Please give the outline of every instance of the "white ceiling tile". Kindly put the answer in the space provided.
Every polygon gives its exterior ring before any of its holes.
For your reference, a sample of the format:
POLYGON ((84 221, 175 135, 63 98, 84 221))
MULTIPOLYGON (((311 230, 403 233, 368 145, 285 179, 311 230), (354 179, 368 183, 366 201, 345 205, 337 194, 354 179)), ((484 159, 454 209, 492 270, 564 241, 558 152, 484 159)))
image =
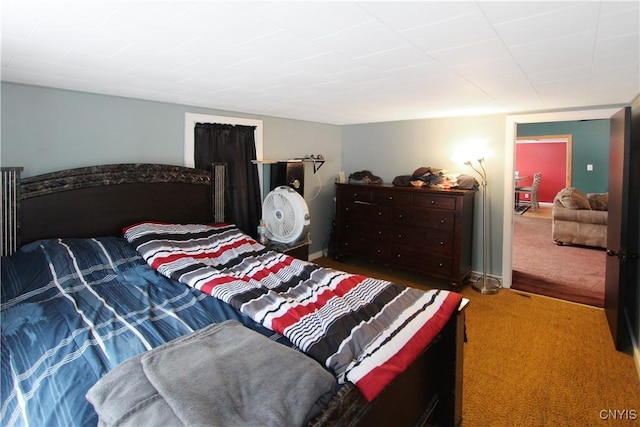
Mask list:
POLYGON ((603 16, 611 14, 616 14, 623 13, 631 15, 635 14, 635 16, 640 18, 639 14, 640 12, 640 2, 632 0, 619 0, 615 1, 604 1, 600 2, 601 6, 601 12, 603 16))
POLYGON ((302 37, 312 40, 336 34, 362 24, 373 19, 365 10, 355 3, 351 2, 342 2, 338 4, 334 2, 310 1, 312 2, 273 2, 256 13, 266 21, 277 25, 297 34, 302 37))
POLYGON ((2 56, 9 55, 13 55, 25 57, 30 57, 41 60, 56 62, 61 60, 68 50, 65 46, 34 43, 24 39, 18 39, 2 36, 2 56))
POLYGON ((628 36, 604 39, 597 41, 594 62, 594 69, 613 67, 624 65, 636 66, 640 71, 640 37, 637 35, 630 35, 628 36))
POLYGON ((393 74, 397 78, 402 80, 417 81, 427 80, 426 81, 438 79, 451 73, 451 71, 436 61, 432 61, 430 62, 426 62, 412 66, 394 69, 388 72, 393 74))
POLYGON ((413 43, 425 52, 430 53, 441 50, 449 49, 496 38, 496 33, 484 15, 479 11, 464 16, 453 18, 449 20, 411 29, 401 33, 405 38, 413 43))
POLYGON ((545 102, 545 106, 556 104, 565 106, 567 105, 582 106, 587 105, 588 92, 589 88, 589 78, 579 78, 570 80, 551 82, 537 85, 536 89, 545 102))
POLYGON ((3 2, 2 7, 1 20, 3 36, 8 33, 14 40, 27 39, 40 21, 41 19, 39 15, 30 13, 30 8, 27 2, 3 2))
POLYGON ((522 0, 518 1, 482 1, 478 2, 480 7, 495 26, 509 22, 527 20, 538 17, 544 19, 544 16, 565 9, 592 2, 564 1, 533 1, 522 0))
POLYGON ((525 73, 534 73, 546 70, 568 68, 592 63, 594 54, 596 31, 588 33, 523 45, 510 48, 515 59, 521 66, 525 73))
POLYGON ((592 31, 598 26, 599 4, 594 2, 580 4, 576 6, 559 9, 549 13, 515 21, 511 21, 495 26, 496 30, 506 45, 510 47, 579 34, 592 31))
POLYGON ((478 11, 479 7, 476 2, 466 1, 453 1, 449 2, 437 1, 376 1, 372 2, 364 2, 358 3, 377 19, 395 30, 400 32, 428 25, 450 20, 454 18, 470 14, 478 11))
POLYGON ((500 58, 495 60, 480 63, 476 63, 454 68, 457 73, 484 92, 488 94, 498 103, 506 108, 515 108, 516 106, 531 105, 538 108, 543 107, 540 97, 536 92, 533 84, 527 77, 510 58, 500 58))
MULTIPOLYGON (((603 104, 613 104, 618 103, 620 99, 628 98, 630 93, 640 93, 640 78, 638 78, 638 67, 634 66, 625 66, 621 67, 613 67, 596 71, 591 78, 590 87, 587 102, 597 102, 603 104)), ((627 103, 631 103, 632 99, 627 99, 627 103)))
POLYGON ((2 14, 2 79, 6 81, 192 105, 207 108, 341 124, 495 112, 512 112, 627 103, 640 93, 639 2, 603 1, 529 1, 507 2, 471 1, 282 2, 246 1, 158 1, 4 0, 2 14))
POLYGON ((363 57, 408 45, 406 41, 396 33, 375 19, 370 20, 341 32, 314 39, 316 43, 330 50, 341 53, 351 58, 363 57))
POLYGON ((572 66, 565 68, 544 69, 538 72, 533 72, 527 74, 529 80, 534 84, 542 84, 560 81, 570 81, 577 78, 580 79, 587 78, 591 75, 593 68, 591 64, 585 64, 587 65, 572 66))
POLYGON ((261 54, 277 60, 289 63, 305 57, 320 55, 329 51, 316 43, 312 43, 287 30, 282 29, 249 41, 245 42, 237 47, 241 47, 242 51, 248 54, 261 54), (273 46, 279 46, 279 49, 273 49, 273 46))
POLYGON ((355 58, 355 61, 381 71, 391 71, 413 66, 427 62, 432 62, 433 58, 425 54, 413 45, 406 44, 401 46, 384 51, 380 51, 367 55, 362 56, 355 58))
POLYGON ((431 56, 446 67, 453 67, 470 64, 486 62, 496 59, 505 58, 511 58, 509 51, 505 47, 499 39, 495 38, 490 40, 486 40, 450 49, 432 52, 431 56))
POLYGON ((604 39, 624 36, 635 35, 638 40, 640 37, 639 31, 640 23, 640 10, 638 9, 640 2, 630 2, 636 5, 635 9, 629 10, 625 9, 621 11, 610 11, 610 13, 602 13, 598 26, 598 37, 604 39))
POLYGON ((361 64, 354 61, 342 54, 328 51, 325 53, 302 58, 292 62, 293 64, 301 66, 310 72, 315 72, 318 76, 318 78, 325 78, 323 77, 328 74, 341 73, 356 68, 362 68, 361 64))

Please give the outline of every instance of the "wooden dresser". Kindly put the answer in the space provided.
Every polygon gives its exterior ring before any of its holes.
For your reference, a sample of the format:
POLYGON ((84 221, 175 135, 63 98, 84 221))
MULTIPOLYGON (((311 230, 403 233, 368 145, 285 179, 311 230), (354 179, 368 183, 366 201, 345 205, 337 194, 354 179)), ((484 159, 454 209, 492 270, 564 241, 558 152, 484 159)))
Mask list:
POLYGON ((365 258, 378 262, 413 270, 450 281, 453 286, 459 286, 466 280, 471 272, 473 217, 475 191, 463 190, 440 190, 386 185, 336 184, 335 254, 337 259, 347 255, 365 258))

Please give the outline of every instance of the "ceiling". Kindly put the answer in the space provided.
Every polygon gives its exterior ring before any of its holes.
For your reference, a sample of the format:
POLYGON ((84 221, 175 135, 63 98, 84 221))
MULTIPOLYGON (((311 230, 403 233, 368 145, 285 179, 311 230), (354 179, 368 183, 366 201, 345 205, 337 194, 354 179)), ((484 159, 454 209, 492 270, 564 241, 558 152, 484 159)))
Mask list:
POLYGON ((232 1, 56 1, 4 0, 2 6, 2 80, 13 82, 225 110, 342 125, 436 117, 543 111, 630 103, 640 92, 640 1, 495 1, 376 1, 370 2, 330 1, 232 1))

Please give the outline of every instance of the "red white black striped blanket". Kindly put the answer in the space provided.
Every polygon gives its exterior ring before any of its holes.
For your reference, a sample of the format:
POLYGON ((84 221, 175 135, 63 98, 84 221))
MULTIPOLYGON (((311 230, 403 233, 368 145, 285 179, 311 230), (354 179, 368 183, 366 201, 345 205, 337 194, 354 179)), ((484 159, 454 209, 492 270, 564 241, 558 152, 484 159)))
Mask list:
POLYGON ((166 276, 221 299, 265 326, 285 336, 304 352, 332 370, 340 383, 350 381, 358 387, 367 400, 371 400, 397 375, 405 370, 440 332, 461 301, 459 294, 442 290, 423 291, 380 280, 330 269, 267 249, 232 225, 183 225, 152 223, 142 223, 124 229, 125 237, 153 268, 166 276))

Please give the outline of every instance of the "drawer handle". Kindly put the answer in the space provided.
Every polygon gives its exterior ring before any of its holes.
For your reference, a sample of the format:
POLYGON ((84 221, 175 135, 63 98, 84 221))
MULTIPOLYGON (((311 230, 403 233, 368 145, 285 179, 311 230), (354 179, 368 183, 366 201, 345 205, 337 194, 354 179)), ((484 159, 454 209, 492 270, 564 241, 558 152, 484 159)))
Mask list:
POLYGON ((445 222, 445 219, 441 219, 440 222, 442 224, 446 223, 445 222))
POLYGON ((345 207, 345 211, 349 211, 349 210, 348 206, 346 209, 345 207))
POLYGON ((378 230, 377 234, 380 235, 382 235, 382 231, 380 230, 378 230))
POLYGON ((400 239, 404 236, 402 234, 398 234, 398 238, 400 239))
POLYGON ((345 225, 345 229, 349 229, 351 227, 348 225, 349 224, 345 225))
POLYGON ((402 218, 404 216, 402 214, 398 214, 398 218, 402 218))
POLYGON ((382 212, 378 212, 378 215, 381 216, 384 214, 382 212))
POLYGON ((435 204, 435 200, 431 200, 430 202, 433 206, 435 204))
POLYGON ((443 267, 443 263, 439 263, 439 267, 443 267))
POLYGON ((393 200, 393 196, 389 196, 389 200, 393 200))
POLYGON ((380 248, 379 250, 378 248, 377 253, 380 254, 381 252, 380 248))
POLYGON ((444 242, 442 241, 440 241, 440 245, 443 246, 444 244, 444 242))

